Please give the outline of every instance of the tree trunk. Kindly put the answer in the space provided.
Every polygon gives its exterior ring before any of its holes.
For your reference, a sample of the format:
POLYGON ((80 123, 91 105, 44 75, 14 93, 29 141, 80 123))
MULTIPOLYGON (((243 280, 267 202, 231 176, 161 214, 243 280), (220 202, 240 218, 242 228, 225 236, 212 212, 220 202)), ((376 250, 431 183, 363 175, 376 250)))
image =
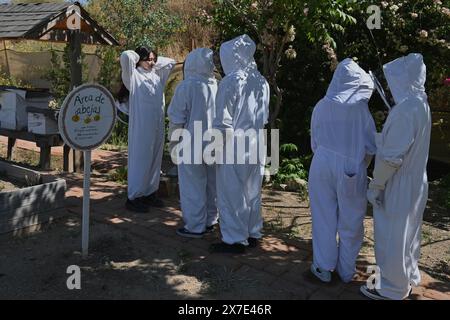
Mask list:
POLYGON ((270 128, 272 129, 276 129, 276 119, 277 119, 281 109, 281 107, 283 100, 283 90, 280 89, 277 84, 275 80, 271 85, 272 87, 276 97, 276 101, 272 111, 270 112, 269 119, 270 128))

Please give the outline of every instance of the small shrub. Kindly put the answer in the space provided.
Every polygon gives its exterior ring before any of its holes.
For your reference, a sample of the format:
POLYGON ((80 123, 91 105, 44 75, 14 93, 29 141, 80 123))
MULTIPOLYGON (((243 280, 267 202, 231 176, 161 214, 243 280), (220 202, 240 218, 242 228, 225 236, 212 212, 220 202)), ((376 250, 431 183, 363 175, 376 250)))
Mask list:
POLYGON ((110 180, 116 182, 120 184, 126 185, 127 183, 127 174, 128 172, 127 167, 120 167, 116 169, 110 174, 110 180))

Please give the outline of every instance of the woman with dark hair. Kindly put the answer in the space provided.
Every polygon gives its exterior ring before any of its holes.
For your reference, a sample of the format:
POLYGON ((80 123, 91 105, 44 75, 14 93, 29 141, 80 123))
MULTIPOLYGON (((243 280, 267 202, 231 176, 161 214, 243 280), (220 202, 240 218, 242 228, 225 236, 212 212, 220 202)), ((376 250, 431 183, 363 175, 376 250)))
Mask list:
POLYGON ((156 52, 145 47, 139 47, 135 51, 129 50, 122 53, 120 59, 123 85, 118 95, 119 103, 128 100, 129 110, 128 153, 128 198, 126 204, 127 209, 137 212, 148 212, 148 206, 163 207, 163 202, 155 196, 159 186, 165 133, 164 132, 164 88, 171 71, 175 64, 173 59, 157 56, 156 52))

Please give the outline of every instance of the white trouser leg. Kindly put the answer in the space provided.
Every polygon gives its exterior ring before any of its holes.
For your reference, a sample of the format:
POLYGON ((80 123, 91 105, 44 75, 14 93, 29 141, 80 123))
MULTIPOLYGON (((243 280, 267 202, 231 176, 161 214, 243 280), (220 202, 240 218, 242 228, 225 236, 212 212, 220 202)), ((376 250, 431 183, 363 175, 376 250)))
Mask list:
POLYGON ((202 165, 188 164, 180 164, 178 167, 180 194, 181 206, 186 229, 191 232, 200 233, 205 231, 207 221, 207 212, 206 208, 207 204, 207 177, 206 166, 202 165))
POLYGON ((420 255, 420 232, 423 215, 427 199, 427 188, 419 189, 414 188, 414 184, 411 176, 403 176, 397 175, 388 183, 384 195, 384 206, 378 210, 374 210, 375 240, 375 248, 376 260, 381 272, 380 294, 389 298, 398 300, 406 298, 412 285, 418 285, 420 281, 420 275, 418 267, 418 262, 420 255))
POLYGON ((311 208, 312 222, 313 252, 313 258, 314 262, 319 268, 330 271, 335 269, 338 257, 338 249, 336 240, 338 208, 336 186, 336 180, 332 171, 336 161, 315 153, 309 176, 309 192, 311 208))
POLYGON ((337 270, 342 280, 345 282, 351 281, 356 270, 356 262, 364 237, 364 219, 367 207, 366 192, 367 179, 365 168, 361 168, 353 177, 344 176, 339 185, 338 195, 339 209, 338 224, 339 246, 339 252, 337 270))
POLYGON ((248 181, 248 189, 249 205, 251 209, 249 220, 249 237, 260 239, 262 235, 261 231, 263 227, 263 220, 261 212, 261 192, 263 177, 264 170, 264 166, 258 166, 253 169, 248 181))
POLYGON ((207 169, 206 168, 207 174, 207 185, 206 189, 207 195, 207 227, 217 224, 218 220, 218 212, 216 202, 216 165, 205 165, 207 169))
POLYGON ((251 210, 247 203, 246 194, 246 190, 244 182, 247 180, 248 172, 245 165, 233 165, 226 164, 222 165, 217 165, 216 169, 217 185, 217 205, 219 210, 220 222, 220 226, 223 242, 229 244, 242 243, 246 244, 249 236, 248 231, 248 223, 251 210))

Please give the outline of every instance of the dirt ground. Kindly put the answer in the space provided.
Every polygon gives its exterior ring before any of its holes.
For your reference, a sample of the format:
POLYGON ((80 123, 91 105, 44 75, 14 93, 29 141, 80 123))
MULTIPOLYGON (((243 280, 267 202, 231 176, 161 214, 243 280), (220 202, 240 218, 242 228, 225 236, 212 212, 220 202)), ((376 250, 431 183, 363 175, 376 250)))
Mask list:
MULTIPOLYGON (((67 207, 53 223, 44 225, 39 230, 28 235, 16 236, 9 234, 0 235, 0 299, 351 299, 363 299, 357 289, 366 280, 365 267, 374 263, 373 245, 372 218, 369 212, 365 220, 365 241, 358 260, 358 272, 353 283, 345 285, 335 278, 330 285, 321 284, 310 277, 308 270, 312 258, 311 237, 311 220, 308 202, 301 201, 297 193, 274 191, 266 188, 263 193, 264 239, 260 247, 241 256, 209 254, 207 247, 220 239, 219 230, 203 239, 186 239, 176 236, 175 231, 182 223, 178 197, 174 196, 165 199, 167 206, 161 210, 155 209, 148 214, 135 214, 124 210, 125 186, 108 181, 105 168, 100 165, 102 173, 95 170, 92 177, 92 195, 90 253, 88 259, 81 259, 81 180, 80 176, 65 174, 69 188, 67 195, 67 207), (69 265, 77 265, 81 268, 82 290, 68 290, 66 284, 68 275, 66 271, 69 265)), ((439 189, 438 183, 430 183, 430 199, 424 218, 421 261, 423 283, 421 287, 414 289, 413 299, 450 299, 450 219, 448 210, 438 205, 432 198, 439 189)))
POLYGON ((0 192, 4 192, 13 191, 21 188, 21 185, 4 177, 3 178, 0 174, 0 192))
MULTIPOLYGON (((434 277, 450 283, 450 213, 447 209, 434 204, 433 199, 433 195, 440 186, 436 183, 430 183, 430 198, 424 215, 424 219, 422 229, 422 243, 420 264, 420 268, 434 277)), ((290 194, 286 193, 282 196, 283 202, 279 206, 270 204, 271 200, 270 194, 274 194, 274 201, 276 201, 277 193, 268 191, 265 199, 264 210, 265 213, 266 229, 274 229, 290 238, 312 241, 311 220, 310 211, 307 203, 299 204, 296 200, 296 194, 290 194)), ((364 242, 360 253, 374 258, 374 252, 373 219, 370 206, 369 211, 364 223, 365 227, 365 233, 364 242)))

